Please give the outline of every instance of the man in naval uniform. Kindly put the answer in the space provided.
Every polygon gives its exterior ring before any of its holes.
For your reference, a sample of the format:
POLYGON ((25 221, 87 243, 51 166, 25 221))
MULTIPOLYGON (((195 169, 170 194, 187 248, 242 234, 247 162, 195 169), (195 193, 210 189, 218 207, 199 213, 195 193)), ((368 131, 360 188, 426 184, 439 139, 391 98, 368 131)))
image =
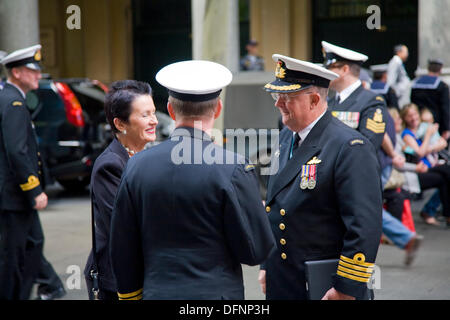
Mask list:
POLYGON ((281 131, 279 149, 274 152, 274 157, 279 157, 279 170, 269 177, 266 210, 277 244, 277 249, 261 267, 259 279, 268 299, 306 299, 305 261, 339 259, 332 286, 324 295, 323 299, 367 299, 369 295, 367 285, 372 274, 381 234, 382 194, 379 175, 379 167, 374 146, 367 138, 344 124, 327 111, 327 95, 330 82, 339 76, 335 73, 313 64, 277 54, 272 57, 277 63, 276 80, 266 85, 265 90, 272 93, 286 127, 281 131))
POLYGON ((220 115, 222 104, 219 95, 222 89, 231 82, 232 74, 228 69, 219 64, 207 61, 185 61, 166 66, 156 74, 156 80, 169 90, 169 98, 167 108, 177 127, 169 140, 137 154, 129 160, 118 191, 112 217, 110 245, 112 268, 117 281, 119 299, 244 299, 244 291, 241 264, 256 265, 264 261, 276 245, 259 194, 259 189, 253 165, 247 164, 243 158, 213 143, 211 133, 214 121, 220 115))
POLYGON ((387 84, 387 72, 388 64, 381 64, 379 65, 372 65, 370 68, 373 73, 373 81, 370 86, 370 90, 376 94, 382 96, 384 99, 388 108, 395 108, 399 111, 398 99, 396 95, 395 91, 392 87, 387 84))
POLYGON ((39 270, 42 248, 42 243, 30 250, 28 240, 42 234, 42 230, 37 210, 43 210, 47 205, 47 195, 43 192, 42 179, 42 162, 38 148, 37 139, 25 99, 25 95, 29 90, 37 89, 41 78, 40 65, 41 56, 40 52, 41 46, 38 45, 15 51, 3 58, 1 62, 6 69, 7 81, 0 93, 0 299, 26 299, 30 296, 31 285, 39 270))
POLYGON ((433 115, 435 122, 439 124, 439 132, 444 139, 450 139, 450 114, 449 91, 449 87, 440 77, 443 64, 442 60, 438 59, 432 59, 428 61, 428 73, 413 80, 411 92, 411 102, 415 103, 420 108, 418 109, 428 108, 433 115))
POLYGON ((362 63, 369 59, 366 55, 322 41, 322 45, 325 59, 324 66, 329 70, 338 74, 339 77, 331 82, 330 89, 336 91, 336 96, 328 102, 328 106, 333 115, 354 129, 356 129, 368 138, 374 145, 376 150, 380 147, 383 141, 385 130, 385 103, 382 97, 376 95, 363 87, 359 78, 359 74, 362 63))
MULTIPOLYGON (((380 173, 383 187, 390 177, 393 165, 397 167, 402 167, 405 161, 404 156, 395 152, 394 147, 395 143, 386 132, 386 124, 389 120, 393 124, 392 119, 388 119, 390 116, 386 109, 385 101, 381 96, 363 88, 358 77, 361 64, 368 59, 366 55, 322 41, 322 45, 325 59, 324 64, 328 70, 338 73, 340 77, 330 82, 330 88, 336 91, 337 99, 329 100, 329 108, 336 117, 351 127, 359 131, 372 142, 376 150, 380 155, 380 173)), ((390 239, 395 243, 402 243, 401 248, 406 249, 406 261, 411 262, 422 240, 421 236, 413 234, 402 223, 390 223, 393 217, 389 212, 383 209, 383 233, 390 235, 390 239), (403 243, 406 238, 410 239, 407 243, 403 243)))

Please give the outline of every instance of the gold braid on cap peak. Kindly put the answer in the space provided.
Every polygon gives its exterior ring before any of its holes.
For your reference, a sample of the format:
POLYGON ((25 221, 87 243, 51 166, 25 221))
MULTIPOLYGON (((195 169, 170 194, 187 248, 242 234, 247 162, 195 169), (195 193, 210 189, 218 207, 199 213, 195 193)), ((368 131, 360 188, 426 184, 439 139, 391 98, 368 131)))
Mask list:
POLYGON ((300 89, 301 87, 301 85, 299 84, 294 84, 286 86, 281 86, 273 85, 269 83, 265 85, 265 88, 275 90, 279 90, 284 91, 300 89))

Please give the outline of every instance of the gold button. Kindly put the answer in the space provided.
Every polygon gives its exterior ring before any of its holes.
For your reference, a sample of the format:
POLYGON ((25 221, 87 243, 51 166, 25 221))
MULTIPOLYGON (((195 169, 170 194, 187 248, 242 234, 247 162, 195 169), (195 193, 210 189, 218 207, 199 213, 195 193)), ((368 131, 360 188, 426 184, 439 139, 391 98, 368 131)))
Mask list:
POLYGON ((41 175, 43 173, 40 171, 38 171, 38 174, 41 175))
POLYGON ((40 156, 40 152, 37 152, 37 155, 40 156))
POLYGON ((281 209, 280 212, 280 213, 283 217, 286 213, 284 209, 281 209))
POLYGON ((281 257, 284 261, 287 257, 288 256, 284 253, 283 254, 282 252, 281 257))
POLYGON ((286 240, 282 238, 280 240, 281 245, 285 245, 286 244, 286 240))
POLYGON ((271 209, 269 206, 266 206, 266 212, 269 213, 271 209))
POLYGON ((38 165, 40 166, 42 164, 41 161, 38 161, 38 165))
POLYGON ((282 223, 280 223, 279 227, 282 231, 283 230, 285 229, 285 225, 282 223))

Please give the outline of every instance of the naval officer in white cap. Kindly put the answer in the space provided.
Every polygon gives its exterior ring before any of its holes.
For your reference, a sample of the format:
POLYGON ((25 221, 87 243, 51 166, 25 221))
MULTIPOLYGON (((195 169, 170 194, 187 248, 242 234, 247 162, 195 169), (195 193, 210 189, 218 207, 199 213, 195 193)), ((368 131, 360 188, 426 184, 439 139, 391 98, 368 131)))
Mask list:
MULTIPOLYGON (((372 273, 381 234, 381 214, 382 202, 378 163, 373 145, 363 135, 345 125, 327 111, 327 96, 330 83, 338 78, 337 74, 314 64, 274 53, 273 58, 277 63, 275 74, 276 79, 264 87, 275 99, 275 105, 280 111, 285 128, 281 131, 279 149, 274 152, 274 157, 279 157, 279 170, 277 174, 269 177, 266 209, 277 244, 277 249, 262 266, 259 279, 268 299, 368 299, 367 285, 372 273), (333 271, 323 275, 323 279, 334 277, 319 295, 306 291, 305 262, 326 259, 337 259, 333 271)), ((309 283, 310 289, 317 289, 317 283, 309 283)))
POLYGON ((241 263, 252 265, 261 264, 276 245, 260 197, 254 168, 236 155, 213 143, 210 136, 214 121, 220 114, 223 105, 218 94, 232 81, 232 73, 222 65, 207 61, 183 61, 166 66, 156 74, 156 80, 168 89, 169 97, 167 106, 170 115, 175 121, 176 127, 169 140, 136 155, 128 161, 118 192, 112 218, 111 251, 112 266, 117 282, 119 299, 244 299, 244 293, 241 263))
POLYGON ((324 54, 324 66, 329 70, 337 73, 339 77, 331 82, 330 89, 336 91, 336 97, 330 100, 328 104, 333 115, 354 129, 356 129, 368 138, 374 145, 376 149, 379 149, 383 141, 386 124, 386 106, 383 98, 364 88, 359 78, 361 66, 368 58, 366 55, 322 41, 322 45, 324 54))
MULTIPOLYGON (((32 250, 26 250, 26 242, 33 229, 37 228, 41 231, 37 210, 43 210, 47 205, 47 197, 43 190, 43 170, 34 129, 32 125, 30 113, 26 104, 25 95, 29 90, 37 89, 41 78, 40 67, 39 63, 41 59, 40 44, 31 47, 15 51, 4 57, 0 62, 6 68, 7 80, 0 94, 0 241, 0 299, 27 299, 30 294, 31 286, 34 276, 29 272, 34 269, 24 263, 30 260, 26 254, 30 254, 32 250), (28 289, 25 288, 27 284, 31 285, 28 289)), ((36 266, 40 265, 40 261, 31 261, 30 266, 36 266)), ((36 247, 39 259, 42 247, 36 247)), ((38 271, 38 267, 33 268, 38 271)))

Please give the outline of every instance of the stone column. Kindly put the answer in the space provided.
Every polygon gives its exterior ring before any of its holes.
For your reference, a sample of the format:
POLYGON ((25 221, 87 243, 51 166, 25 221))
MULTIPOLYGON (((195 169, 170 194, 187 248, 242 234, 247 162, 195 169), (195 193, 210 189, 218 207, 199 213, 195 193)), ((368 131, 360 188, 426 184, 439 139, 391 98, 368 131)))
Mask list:
POLYGON ((419 65, 418 66, 419 72, 423 73, 427 67, 427 60, 430 58, 439 58, 443 60, 444 64, 443 74, 450 75, 450 57, 448 53, 450 49, 450 22, 448 18, 448 12, 450 12, 450 0, 437 0, 431 1, 419 0, 418 35, 418 45, 419 49, 418 56, 419 65))
MULTIPOLYGON (((221 64, 227 67, 234 73, 239 72, 239 11, 238 0, 192 0, 191 6, 192 10, 192 17, 193 59, 200 59, 213 61, 221 64)), ((221 96, 224 106, 221 116, 215 122, 215 129, 223 130, 223 115, 226 111, 225 102, 225 90, 223 90, 221 96)))
POLYGON ((39 15, 38 0, 0 0, 0 49, 9 53, 15 50, 38 44, 40 42, 39 31, 39 15))
POLYGON ((239 71, 239 23, 238 0, 192 0, 192 19, 193 41, 193 59, 205 59, 217 62, 226 66, 233 72, 239 71))

